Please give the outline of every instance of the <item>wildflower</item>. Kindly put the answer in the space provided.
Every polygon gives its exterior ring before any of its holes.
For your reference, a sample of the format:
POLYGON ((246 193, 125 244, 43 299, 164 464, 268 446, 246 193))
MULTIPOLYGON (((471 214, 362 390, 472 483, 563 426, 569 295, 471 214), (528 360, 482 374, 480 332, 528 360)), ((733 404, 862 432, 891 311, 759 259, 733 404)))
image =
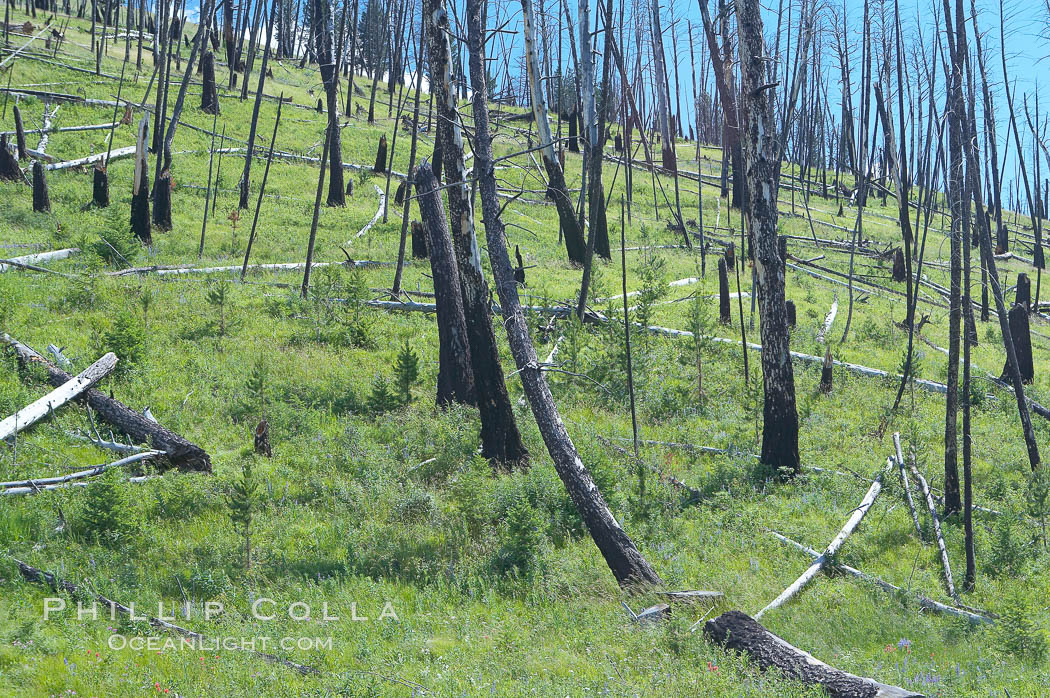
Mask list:
POLYGON ((907 638, 902 638, 898 641, 897 646, 898 648, 903 649, 910 653, 910 649, 911 643, 907 638))
POLYGON ((712 672, 717 671, 718 671, 718 669, 717 665, 708 660, 707 665, 707 670, 712 672))

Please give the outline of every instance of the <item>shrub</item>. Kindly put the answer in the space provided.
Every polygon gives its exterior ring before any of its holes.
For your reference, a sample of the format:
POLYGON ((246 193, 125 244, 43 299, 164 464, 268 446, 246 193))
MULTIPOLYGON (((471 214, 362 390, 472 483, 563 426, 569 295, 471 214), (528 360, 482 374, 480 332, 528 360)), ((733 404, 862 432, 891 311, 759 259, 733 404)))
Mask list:
POLYGON ((122 311, 103 337, 104 349, 115 353, 119 360, 116 370, 117 375, 124 376, 141 363, 145 355, 146 333, 140 322, 129 311, 122 311))
POLYGON ((1039 609, 1029 596, 1028 588, 1022 585, 1005 592, 1002 598, 1004 603, 1000 609, 1000 618, 993 628, 1001 643, 1001 648, 1006 656, 1018 656, 1036 663, 1041 662, 1046 655, 1048 643, 1046 630, 1039 625, 1036 619, 1039 609))
POLYGON ((508 512, 505 524, 504 544, 497 553, 494 562, 495 570, 503 574, 516 570, 519 575, 527 576, 534 572, 539 555, 542 540, 540 532, 541 521, 536 511, 526 500, 522 499, 515 502, 508 512))
POLYGON ((383 374, 377 373, 374 378, 372 383, 371 392, 367 399, 367 404, 370 411, 374 414, 381 414, 395 409, 398 405, 398 400, 390 390, 389 383, 383 374))
POLYGON ((395 382, 398 392, 398 396, 403 404, 411 402, 411 389, 419 380, 419 357, 406 340, 399 351, 394 368, 395 382))

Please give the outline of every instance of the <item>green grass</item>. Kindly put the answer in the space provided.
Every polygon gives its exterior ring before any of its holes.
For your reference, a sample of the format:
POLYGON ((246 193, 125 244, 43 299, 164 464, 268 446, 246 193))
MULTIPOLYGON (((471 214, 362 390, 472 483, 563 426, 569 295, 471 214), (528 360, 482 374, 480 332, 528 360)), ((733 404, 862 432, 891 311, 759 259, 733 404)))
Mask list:
MULTIPOLYGON (((475 410, 434 408, 438 344, 432 316, 370 312, 359 318, 329 297, 346 297, 351 274, 316 270, 313 301, 297 300, 297 273, 256 273, 230 287, 225 334, 208 296, 216 277, 113 277, 97 252, 99 234, 122 236, 131 204, 131 159, 110 166, 111 208, 83 210, 91 195, 90 172, 49 172, 53 213, 35 214, 25 185, 0 183, 0 245, 80 246, 85 252, 51 267, 83 279, 10 271, 0 276, 0 326, 38 349, 55 342, 80 371, 113 345, 118 317, 125 347, 141 339, 140 359, 103 387, 210 451, 215 475, 168 474, 142 484, 124 485, 130 530, 115 541, 97 541, 86 528, 88 495, 80 488, 0 500, 0 546, 12 556, 154 615, 158 604, 222 602, 221 618, 177 621, 213 637, 332 637, 331 649, 276 651, 322 672, 308 678, 241 653, 110 649, 113 632, 163 636, 140 622, 76 619, 75 608, 45 622, 41 610, 50 590, 24 582, 12 562, 0 559, 0 682, 16 695, 134 695, 166 689, 185 695, 410 695, 412 681, 434 694, 820 695, 721 652, 690 626, 731 607, 753 613, 774 598, 810 561, 763 532, 768 527, 819 549, 829 541, 867 489, 859 479, 810 472, 790 484, 774 484, 753 458, 761 412, 759 355, 750 354, 751 388, 745 387, 740 348, 721 344, 704 348, 704 401, 696 399, 694 358, 686 341, 638 333, 633 339, 642 438, 733 448, 734 455, 714 456, 661 447, 646 448, 642 458, 704 493, 696 504, 649 474, 641 501, 635 467, 598 438, 631 435, 619 328, 558 325, 547 335, 532 321, 541 357, 564 335, 558 358, 568 373, 548 373, 560 411, 614 513, 671 588, 721 590, 727 598, 716 607, 681 607, 669 621, 641 627, 628 620, 620 599, 639 611, 657 597, 622 597, 557 478, 514 376, 507 383, 533 464, 529 471, 496 477, 476 456, 479 423, 475 410), (248 573, 226 503, 263 409, 247 382, 260 358, 269 369, 263 390, 275 457, 254 463, 261 504, 254 520, 255 565, 248 573), (405 340, 420 354, 420 379, 410 405, 379 415, 369 411, 368 397, 377 374, 393 381, 393 364, 405 340), (312 620, 253 621, 250 604, 263 595, 283 610, 298 600, 311 605, 312 620), (377 619, 387 601, 399 618, 377 619), (351 620, 352 602, 369 621, 351 620), (322 602, 339 620, 321 620, 322 602)), ((821 577, 791 603, 762 619, 771 630, 837 667, 934 695, 1038 695, 1050 680, 1048 664, 1017 649, 1048 633, 1049 560, 1034 525, 977 515, 978 586, 966 603, 1006 615, 1029 614, 1033 626, 970 627, 844 577, 821 577)), ((818 394, 819 366, 796 363, 803 464, 875 477, 900 431, 935 487, 942 481, 943 397, 917 390, 890 416, 896 384, 836 370, 833 393, 818 394)), ((836 293, 841 307, 829 337, 836 358, 897 372, 907 340, 898 298, 858 296, 849 340, 841 344, 847 289, 789 270, 787 293, 799 310, 792 348, 822 355, 816 335, 836 293)), ((919 544, 894 475, 867 519, 841 552, 841 560, 901 586, 946 600, 936 546, 919 544)), ((1003 512, 1022 514, 1029 473, 1014 401, 975 373, 975 385, 994 394, 974 408, 975 500, 1003 512)), ((154 233, 154 249, 137 249, 135 264, 196 263, 206 185, 210 136, 181 127, 175 141, 173 231, 154 233)), ((290 262, 304 259, 318 170, 305 164, 273 162, 251 261, 290 262)), ((505 209, 509 242, 520 246, 530 268, 523 299, 534 305, 574 300, 581 279, 559 246, 554 208, 517 201, 505 209)), ((374 214, 385 178, 346 171, 356 188, 345 209, 321 209, 316 260, 397 259, 400 208, 360 239, 354 235, 374 214)), ((84 411, 74 407, 18 436, 17 446, 0 448, 3 479, 46 476, 114 458, 66 435, 88 429, 84 411)), ((240 264, 253 211, 230 225, 243 158, 223 157, 219 201, 209 225, 202 266, 240 264)), ((636 171, 627 244, 677 244, 661 194, 655 207, 651 176, 636 171)), ((627 253, 629 289, 698 275, 699 256, 680 249, 627 253)), ((56 82, 55 90, 111 99, 118 85, 40 63, 16 60, 11 86, 56 82)), ((281 150, 318 156, 326 117, 312 110, 285 106, 277 137, 281 150)), ((394 124, 381 105, 375 126, 353 117, 343 131, 343 160, 368 167, 381 134, 392 137, 394 124)), ((265 90, 311 107, 320 91, 318 73, 278 64, 265 90)), ((0 414, 8 415, 46 390, 6 357, 0 372, 0 414)), ((61 160, 104 150, 106 131, 51 134, 47 151, 61 160)), ((997 375, 1005 362, 997 324, 980 322, 973 363, 997 375)), ((899 241, 893 207, 875 199, 864 222, 865 235, 885 248, 899 241)), ((220 131, 246 140, 252 103, 221 92, 220 131)), ((1037 401, 1050 398, 1046 322, 1033 318, 1037 401)), ((704 225, 739 226, 739 215, 708 184, 703 187, 704 225)), ((715 172, 721 152, 680 142, 680 167, 715 172)), ((92 68, 85 25, 73 21, 62 60, 92 68)), ((618 249, 623 170, 607 164, 613 249, 618 249)), ((112 111, 62 104, 56 125, 105 123, 112 111)), ((543 187, 524 156, 500 173, 509 189, 543 187)), ((667 290, 661 301, 718 293, 711 255, 705 281, 667 290)), ((684 330, 689 302, 655 305, 652 323, 684 330)), ((930 341, 947 346, 947 310, 920 305, 930 341)), ((814 198, 815 219, 852 227, 856 210, 814 198)), ((594 299, 619 294, 619 263, 597 265, 594 299)), ((922 377, 943 381, 946 357, 918 341, 922 377)), ((392 266, 356 271, 370 298, 391 285, 392 266)), ((961 522, 952 519, 944 527, 957 579, 964 562, 961 522)), ((782 189, 782 232, 808 236, 806 218, 790 217, 792 193, 782 189)), ((426 261, 406 264, 405 289, 432 291, 426 261)), ((497 156, 522 151, 528 136, 505 127, 497 133, 497 156)), ((858 258, 857 272, 892 287, 889 264, 858 258)), ((925 259, 946 262, 948 245, 936 217, 925 259)), ((212 125, 191 88, 183 118, 201 129, 212 125)), ((697 184, 681 182, 684 217, 697 219, 697 184)), ((278 105, 265 101, 259 123, 260 140, 269 141, 278 105)), ((32 98, 21 102, 27 129, 38 127, 44 104, 32 98)), ((399 132, 394 169, 408 169, 408 140, 399 132)), ((145 92, 150 66, 123 90, 136 100, 145 92)), ((580 156, 567 155, 568 186, 580 186, 580 156)), ((119 75, 122 49, 114 46, 102 70, 119 75)), ((845 271, 849 258, 827 250, 822 264, 845 271)), ((758 341, 757 321, 743 300, 748 341, 758 341)), ((1013 260, 999 266, 1008 285, 1025 267, 1013 260)), ((1050 449, 1047 421, 1034 418, 1041 449, 1050 449)), ((131 125, 115 131, 115 148, 134 142, 131 125)), ((739 338, 736 301, 733 326, 713 328, 720 337, 739 338)), ((503 335, 497 332, 506 374, 514 372, 503 335)), ((946 286, 946 270, 928 266, 927 278, 946 286)), ((253 207, 264 162, 252 167, 253 207)), ((792 254, 815 257, 816 248, 791 243, 792 254)), ((434 141, 425 135, 419 153, 429 155, 434 141)), ((594 304, 615 314, 620 301, 594 304)), ((7 257, 33 251, 4 247, 7 257)), ((819 226, 819 237, 842 237, 819 226)), ((661 182, 673 201, 673 180, 661 182)))

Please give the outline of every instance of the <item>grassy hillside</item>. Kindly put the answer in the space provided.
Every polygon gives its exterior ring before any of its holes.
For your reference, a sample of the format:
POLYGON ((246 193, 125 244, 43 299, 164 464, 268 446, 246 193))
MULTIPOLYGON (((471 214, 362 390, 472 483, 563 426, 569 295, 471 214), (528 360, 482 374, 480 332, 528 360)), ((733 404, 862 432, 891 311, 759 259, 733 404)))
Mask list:
MULTIPOLYGON (((39 350, 56 343, 80 371, 109 349, 119 353, 121 369, 103 389, 210 451, 214 475, 170 473, 133 485, 116 473, 93 485, 0 500, 0 685, 13 695, 414 695, 820 695, 818 691, 758 670, 705 642, 695 622, 735 607, 753 614, 807 567, 809 558, 775 540, 767 528, 821 550, 832 539, 892 452, 895 431, 936 488, 942 483, 944 396, 911 387, 899 412, 889 414, 898 383, 835 369, 832 394, 819 394, 820 365, 796 363, 804 476, 780 485, 756 463, 763 397, 758 354, 749 351, 747 381, 739 345, 702 342, 703 396, 699 394, 692 341, 638 331, 632 340, 641 437, 666 443, 644 447, 640 467, 618 450, 632 434, 620 326, 532 320, 541 357, 562 337, 550 383, 571 435, 613 511, 670 588, 722 590, 723 602, 677 607, 670 620, 645 626, 631 622, 620 601, 640 611, 658 596, 623 597, 555 475, 497 327, 507 381, 533 467, 498 477, 478 455, 477 411, 434 408, 438 339, 432 315, 369 310, 345 300, 387 298, 394 266, 316 269, 310 301, 299 299, 300 272, 160 276, 107 276, 121 267, 102 237, 137 265, 240 265, 265 162, 252 164, 252 208, 231 222, 243 156, 222 157, 217 202, 198 261, 211 135, 181 126, 175 138, 173 228, 142 249, 128 234, 133 160, 111 163, 111 207, 91 209, 91 170, 49 172, 52 214, 34 214, 28 186, 0 182, 0 248, 5 258, 49 248, 79 247, 82 253, 48 267, 73 277, 13 270, 0 274, 0 328, 39 350), (9 555, 151 615, 189 600, 196 615, 175 620, 210 637, 331 638, 331 647, 268 649, 320 672, 306 676, 238 651, 113 648, 113 635, 171 637, 141 621, 77 618, 75 605, 44 620, 44 598, 63 595, 24 581, 9 555), (229 500, 250 461, 260 500, 252 525, 253 566, 245 569, 242 537, 231 521, 229 500), (384 398, 383 384, 395 393, 395 363, 406 344, 420 358, 409 404, 384 398), (263 414, 270 423, 273 458, 253 456, 251 431, 263 414), (261 597, 273 600, 274 620, 254 620, 250 607, 261 597), (652 466, 698 490, 699 500, 657 478, 652 466), (297 601, 310 605, 309 620, 292 620, 287 611, 297 601), (217 619, 199 615, 210 600, 226 607, 217 619), (675 443, 727 449, 711 455, 675 443)), ((822 576, 792 602, 762 618, 771 631, 841 669, 933 695, 1037 695, 1047 691, 1050 558, 1027 493, 1033 489, 1013 398, 983 378, 1002 371, 1004 359, 998 323, 978 321, 973 436, 975 502, 1002 513, 976 515, 978 584, 964 602, 1003 616, 997 624, 979 626, 922 611, 910 596, 894 596, 845 576, 822 576)), ((736 303, 731 327, 718 326, 716 245, 699 282, 669 288, 666 282, 700 275, 700 253, 656 246, 679 244, 660 187, 673 199, 674 181, 637 170, 627 229, 627 270, 635 321, 683 330, 697 320, 709 335, 740 340, 736 303)), ((907 339, 900 296, 858 291, 848 340, 841 343, 848 289, 790 268, 786 293, 799 309, 792 349, 823 356, 818 333, 835 298, 840 312, 827 338, 837 359, 898 373, 907 339)), ((355 190, 345 209, 321 208, 316 261, 396 261, 402 208, 390 204, 389 216, 359 238, 389 183, 369 172, 380 136, 396 130, 381 84, 375 125, 356 115, 343 128, 343 157, 355 190)), ((910 590, 948 602, 936 546, 918 539, 896 473, 839 560, 910 590)), ((314 165, 274 160, 261 207, 252 262, 299 262, 304 260, 318 171, 314 165)), ((581 274, 567 263, 553 207, 518 199, 506 207, 507 236, 530 264, 522 300, 537 306, 573 301, 581 274)), ((70 436, 90 430, 84 408, 69 406, 0 449, 0 471, 6 481, 55 475, 117 458, 70 436)), ((276 63, 265 93, 287 95, 276 140, 281 151, 319 157, 327 117, 312 108, 321 90, 318 71, 276 63)), ((118 82, 19 57, 4 84, 113 100, 118 82)), ((728 210, 715 185, 680 182, 684 217, 739 231, 739 210, 728 210)), ((594 299, 619 294, 619 200, 625 195, 623 169, 608 163, 614 262, 597 264, 594 299)), ((47 392, 9 356, 0 365, 0 417, 47 392)), ((46 152, 62 161, 106 150, 108 130, 50 134, 46 152)), ((218 128, 235 148, 248 138, 252 102, 221 90, 218 128)), ((884 249, 900 243, 893 203, 871 199, 863 234, 884 249)), ((1050 329, 1034 315, 1035 400, 1050 401, 1050 329)), ((852 228, 857 210, 832 199, 812 198, 816 237, 845 237, 819 221, 852 228)), ((947 224, 937 215, 928 234, 926 278, 947 286, 947 224)), ((92 70, 87 24, 73 20, 56 62, 92 70)), ((677 147, 682 170, 717 173, 721 152, 682 141, 677 147)), ((530 158, 518 155, 500 173, 508 190, 543 188, 530 158)), ((59 126, 106 123, 113 110, 62 103, 53 121, 59 126)), ((810 237, 802 196, 782 191, 782 232, 810 237)), ((890 262, 857 257, 857 284, 904 288, 890 279, 890 262)), ((790 253, 845 272, 849 255, 792 240, 790 253)), ((947 347, 948 310, 923 302, 924 338, 947 347)), ((921 378, 944 381, 945 355, 917 340, 921 378)), ((964 558, 961 519, 944 524, 951 562, 960 577, 964 558)), ((406 263, 405 290, 432 291, 428 262, 406 263)), ((185 123, 210 132, 213 117, 199 111, 199 88, 189 89, 185 123)), ((504 123, 495 144, 497 155, 521 151, 527 136, 504 123)), ((148 58, 141 75, 129 68, 123 95, 139 101, 153 71, 148 58)), ((27 130, 40 127, 45 101, 30 96, 19 101, 27 130)), ((262 102, 259 142, 270 141, 278 104, 262 102)), ((408 168, 408 134, 398 133, 393 169, 408 168)), ((760 341, 749 297, 742 302, 747 341, 760 341)), ((115 42, 102 71, 119 76, 124 44, 115 42)), ((580 186, 580 156, 569 153, 566 166, 570 188, 580 186)), ((620 300, 596 300, 592 306, 623 322, 620 300)), ((1001 261, 1000 272, 1009 286, 1027 264, 1001 261)), ((1034 416, 1040 448, 1050 449, 1050 423, 1034 416)), ((114 148, 134 143, 133 125, 114 131, 114 148)), ((750 267, 743 267, 739 287, 750 293, 750 267)), ((419 141, 422 156, 434 148, 429 131, 419 141)), ((10 97, 2 128, 13 130, 10 97)))

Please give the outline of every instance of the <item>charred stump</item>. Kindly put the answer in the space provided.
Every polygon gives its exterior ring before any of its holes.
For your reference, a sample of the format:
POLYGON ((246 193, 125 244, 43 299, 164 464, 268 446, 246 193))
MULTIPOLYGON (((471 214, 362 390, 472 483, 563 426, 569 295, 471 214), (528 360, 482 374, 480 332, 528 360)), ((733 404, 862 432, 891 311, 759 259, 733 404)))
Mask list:
POLYGON ((407 181, 402 181, 398 186, 395 193, 394 201, 395 205, 402 206, 405 202, 407 187, 407 181))
POLYGON ((979 346, 979 341, 973 305, 969 296, 965 295, 962 300, 964 309, 964 321, 967 340, 971 346, 979 346))
POLYGON ((373 171, 377 173, 385 173, 387 166, 387 140, 385 134, 381 136, 378 147, 376 159, 373 171))
MULTIPOLYGON (((468 334, 458 268, 439 187, 429 164, 424 162, 418 169, 416 181, 417 196, 422 222, 427 234, 427 243, 433 279, 439 337, 439 368, 437 392, 437 404, 443 406, 455 402, 475 405, 476 399, 468 334)), ((381 141, 381 149, 385 151, 385 135, 381 141)))
POLYGON ((347 196, 352 198, 354 193, 354 186, 352 178, 347 180, 346 188, 345 192, 347 196))
POLYGON ((49 213, 51 209, 48 186, 43 165, 40 161, 34 161, 33 166, 33 208, 35 212, 49 213))
POLYGON ((578 140, 578 121, 575 110, 568 115, 568 150, 572 152, 579 153, 580 151, 578 140))
POLYGON ((735 246, 733 242, 730 242, 726 248, 724 252, 724 258, 729 268, 733 268, 735 265, 735 246))
POLYGON ((786 300, 786 306, 788 323, 789 327, 794 328, 797 322, 796 307, 792 300, 786 300))
POLYGON ((201 106, 201 110, 209 114, 218 114, 220 109, 215 78, 214 57, 212 51, 205 51, 201 59, 203 88, 202 87, 201 106))
POLYGON ((93 197, 92 201, 95 206, 102 208, 108 207, 110 202, 109 191, 108 173, 106 168, 101 162, 96 164, 93 170, 93 197))
POLYGON ((267 457, 272 457, 272 451, 270 443, 268 421, 264 418, 259 422, 254 431, 254 450, 256 454, 263 455, 267 457))
MULTIPOLYGON (((1017 361, 1022 383, 1031 384, 1034 379, 1034 367, 1028 315, 1028 307, 1019 303, 1013 306, 1008 313, 1010 333, 1012 337, 1015 349, 1017 361)), ((1009 382, 1011 379, 1009 373, 1009 365, 1003 368, 1001 380, 1009 382)))
POLYGON ((13 111, 16 133, 17 156, 19 161, 23 161, 29 158, 28 150, 26 144, 24 128, 21 113, 18 105, 13 105, 13 111))
POLYGON ((719 319, 722 324, 727 325, 731 323, 730 297, 728 273, 728 267, 726 259, 724 257, 718 260, 719 292, 719 319))
POLYGON ((23 174, 18 164, 18 161, 14 154, 9 150, 7 136, 4 134, 0 136, 0 179, 12 181, 18 181, 22 179, 23 174))
POLYGON ((614 138, 614 147, 617 152, 623 152, 623 140, 621 134, 616 134, 614 138))
POLYGON ((892 277, 895 282, 902 283, 906 281, 906 264, 902 248, 898 247, 894 252, 894 256, 892 273, 892 277))
POLYGON ((159 177, 153 193, 154 196, 153 223, 160 230, 171 230, 172 226, 172 221, 171 212, 172 208, 171 195, 171 178, 170 171, 164 169, 159 177))
POLYGON ((1020 305, 1031 311, 1031 283, 1030 279, 1026 273, 1020 273, 1017 278, 1015 297, 1015 304, 1020 305))
POLYGON ((422 224, 418 221, 413 221, 411 225, 412 257, 418 259, 425 259, 428 257, 427 248, 426 233, 422 224))
POLYGON ((830 345, 826 349, 825 356, 823 362, 819 389, 822 394, 828 394, 831 392, 833 383, 833 364, 830 345))

